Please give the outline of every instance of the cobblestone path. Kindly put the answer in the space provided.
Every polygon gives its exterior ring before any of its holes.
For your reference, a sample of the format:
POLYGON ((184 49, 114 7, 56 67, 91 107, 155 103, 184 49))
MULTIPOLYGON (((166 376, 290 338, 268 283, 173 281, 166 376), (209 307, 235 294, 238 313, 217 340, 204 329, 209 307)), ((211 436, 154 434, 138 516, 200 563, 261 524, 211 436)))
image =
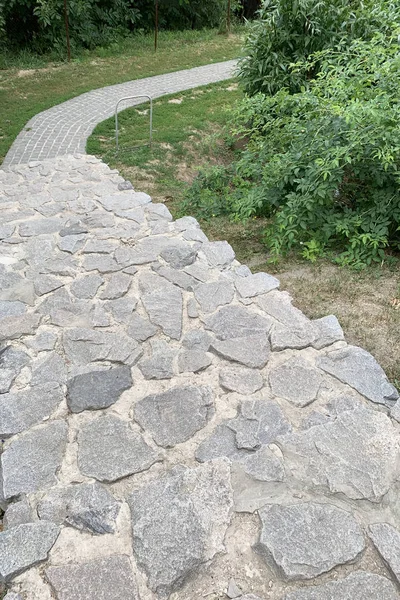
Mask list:
MULTIPOLYGON (((17 137, 5 158, 3 166, 25 164, 33 160, 41 160, 78 152, 85 153, 86 142, 96 125, 114 114, 117 101, 127 96, 146 94, 154 98, 231 78, 237 62, 232 60, 226 62, 218 63, 137 80, 94 90, 83 94, 38 114, 31 119, 17 137)), ((126 107, 146 101, 142 99, 126 103, 120 107, 126 107)))
POLYGON ((334 315, 310 322, 292 303, 275 278, 265 273, 253 274, 237 261, 227 242, 209 242, 193 217, 173 221, 165 205, 154 203, 94 157, 76 155, 0 170, 0 436, 4 530, 0 534, 0 579, 8 587, 7 600, 213 600, 400 600, 399 395, 372 356, 362 349, 348 345, 334 315))

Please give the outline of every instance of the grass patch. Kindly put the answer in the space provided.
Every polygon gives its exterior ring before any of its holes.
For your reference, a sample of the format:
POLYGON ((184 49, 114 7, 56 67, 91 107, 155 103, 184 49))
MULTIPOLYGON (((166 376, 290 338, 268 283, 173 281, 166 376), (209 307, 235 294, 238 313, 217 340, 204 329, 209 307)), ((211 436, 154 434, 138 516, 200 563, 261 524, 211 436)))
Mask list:
POLYGON ((108 47, 83 52, 70 63, 51 60, 51 56, 39 57, 25 52, 16 57, 7 53, 0 54, 0 101, 1 111, 0 132, 0 164, 15 138, 25 125, 35 114, 87 91, 105 86, 136 79, 231 59, 239 56, 243 38, 241 28, 235 33, 230 35, 220 34, 215 30, 172 32, 160 32, 158 52, 154 52, 153 35, 136 35, 120 40, 108 47))
MULTIPOLYGON (((348 342, 362 346, 373 354, 386 371, 391 381, 400 388, 400 290, 399 261, 394 259, 391 266, 375 267, 359 272, 323 261, 313 264, 294 257, 282 259, 276 264, 268 263, 268 252, 262 241, 262 234, 267 222, 265 219, 251 219, 245 224, 232 222, 225 216, 201 222, 203 229, 211 240, 227 239, 235 250, 238 260, 249 265, 253 271, 266 271, 277 275, 281 281, 281 286, 293 296, 295 305, 311 318, 317 318, 332 313, 339 318, 348 342)), ((111 166, 120 170, 124 177, 131 180, 136 189, 148 192, 156 202, 165 202, 175 216, 186 189, 195 176, 199 166, 203 164, 220 164, 233 160, 235 154, 221 142, 221 132, 226 121, 226 107, 242 95, 233 82, 226 82, 156 100, 154 111, 154 147, 134 151, 124 150, 116 157, 114 147, 114 123, 111 119, 99 125, 89 140, 87 150, 101 158, 111 166)), ((121 144, 128 147, 145 140, 148 133, 148 116, 145 105, 121 112, 121 144)))

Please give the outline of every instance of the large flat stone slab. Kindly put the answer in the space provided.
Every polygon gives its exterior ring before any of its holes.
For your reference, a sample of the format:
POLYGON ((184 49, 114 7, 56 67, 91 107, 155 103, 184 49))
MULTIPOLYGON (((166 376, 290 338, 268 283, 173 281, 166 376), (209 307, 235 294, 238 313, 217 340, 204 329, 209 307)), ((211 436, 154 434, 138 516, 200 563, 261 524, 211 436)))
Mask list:
POLYGON ((132 365, 139 359, 143 351, 137 342, 131 338, 123 334, 119 334, 94 330, 87 328, 74 328, 69 330, 65 330, 63 334, 63 343, 65 352, 68 359, 77 364, 85 365, 97 361, 107 361, 132 365))
POLYGON ((169 474, 146 485, 131 494, 128 501, 131 510, 132 522, 133 549, 137 562, 147 575, 149 586, 161 598, 166 598, 186 580, 197 573, 199 566, 224 549, 223 543, 225 534, 229 524, 232 505, 232 495, 230 486, 229 467, 225 462, 221 461, 194 469, 179 467, 169 474))
POLYGON ((116 417, 110 415, 93 420, 86 424, 80 431, 78 438, 79 449, 78 454, 78 465, 83 474, 101 481, 108 482, 115 481, 132 474, 147 470, 160 459, 158 455, 145 441, 142 435, 132 430, 127 423, 116 417))
POLYGON ((365 547, 365 543, 362 531, 352 514, 329 504, 319 504, 311 502, 288 506, 276 505, 271 505, 264 508, 259 511, 262 527, 257 549, 266 560, 277 567, 286 580, 311 579, 340 565, 353 561, 360 556, 365 547))
POLYGON ((9 499, 20 494, 28 493, 47 488, 56 484, 56 472, 60 466, 66 444, 68 427, 64 421, 54 421, 38 427, 27 432, 17 439, 13 440, 1 456, 1 461, 3 477, 3 491, 5 499, 9 499))
POLYGON ((398 583, 400 583, 400 532, 390 524, 386 523, 377 523, 369 526, 368 531, 369 536, 385 563, 396 578, 398 583))
POLYGON ((127 556, 119 555, 113 555, 82 564, 71 563, 66 565, 46 568, 45 574, 55 594, 56 600, 112 600, 139 600, 137 589, 130 560, 127 556))
POLYGON ((8 581, 29 568, 47 559, 48 553, 54 544, 59 534, 59 527, 53 523, 47 522, 35 522, 37 523, 22 524, 0 533, 0 581, 8 581))
POLYGON ((357 390, 361 394, 374 403, 382 404, 391 407, 399 398, 399 394, 392 384, 390 384, 383 370, 370 353, 360 348, 349 345, 349 347, 331 352, 317 361, 317 366, 328 373, 357 390))
POLYGON ((167 448, 186 441, 206 425, 213 413, 214 407, 213 394, 211 388, 204 386, 185 386, 173 388, 165 392, 148 396, 134 405, 134 418, 145 430, 149 431, 157 444, 167 448))
POLYGON ((204 319, 205 328, 214 332, 219 340, 229 340, 235 338, 247 337, 257 335, 266 335, 272 327, 272 321, 248 309, 233 305, 222 308, 216 313, 204 319))

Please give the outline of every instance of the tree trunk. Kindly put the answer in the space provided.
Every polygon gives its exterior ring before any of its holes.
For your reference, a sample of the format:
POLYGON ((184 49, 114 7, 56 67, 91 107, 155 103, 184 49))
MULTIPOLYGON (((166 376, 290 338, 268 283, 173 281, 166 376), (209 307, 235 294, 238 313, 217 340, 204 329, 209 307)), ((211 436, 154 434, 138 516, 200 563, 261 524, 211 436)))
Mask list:
POLYGON ((70 45, 69 28, 68 9, 67 4, 67 0, 64 0, 64 16, 65 24, 66 36, 67 50, 68 62, 72 61, 71 60, 71 50, 70 45))

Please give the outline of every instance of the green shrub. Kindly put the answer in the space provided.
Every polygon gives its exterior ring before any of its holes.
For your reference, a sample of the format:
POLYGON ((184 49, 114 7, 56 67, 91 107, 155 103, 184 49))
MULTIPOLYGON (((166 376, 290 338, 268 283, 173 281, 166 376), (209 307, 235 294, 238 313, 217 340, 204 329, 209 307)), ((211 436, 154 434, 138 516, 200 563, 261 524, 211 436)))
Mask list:
POLYGON ((255 215, 272 216, 271 225, 266 232, 266 242, 274 257, 295 248, 310 260, 333 252, 340 263, 360 267, 371 262, 384 260, 386 248, 400 249, 400 50, 396 33, 390 41, 381 34, 369 42, 357 40, 344 52, 329 50, 318 53, 311 61, 297 65, 297 70, 312 69, 317 61, 320 65, 320 72, 307 88, 292 96, 285 88, 273 96, 260 94, 245 99, 235 112, 233 132, 248 142, 236 163, 230 184, 216 190, 219 204, 227 208, 238 219, 245 219, 255 215))
POLYGON ((355 38, 369 39, 378 32, 391 34, 395 23, 400 21, 400 6, 397 0, 264 0, 259 19, 253 22, 250 27, 240 67, 240 73, 246 92, 253 95, 259 92, 273 94, 285 87, 292 93, 300 91, 301 86, 317 73, 319 66, 317 62, 312 65, 305 64, 305 70, 293 71, 290 67, 291 63, 306 60, 311 54, 324 49, 337 46, 345 47, 355 38))

